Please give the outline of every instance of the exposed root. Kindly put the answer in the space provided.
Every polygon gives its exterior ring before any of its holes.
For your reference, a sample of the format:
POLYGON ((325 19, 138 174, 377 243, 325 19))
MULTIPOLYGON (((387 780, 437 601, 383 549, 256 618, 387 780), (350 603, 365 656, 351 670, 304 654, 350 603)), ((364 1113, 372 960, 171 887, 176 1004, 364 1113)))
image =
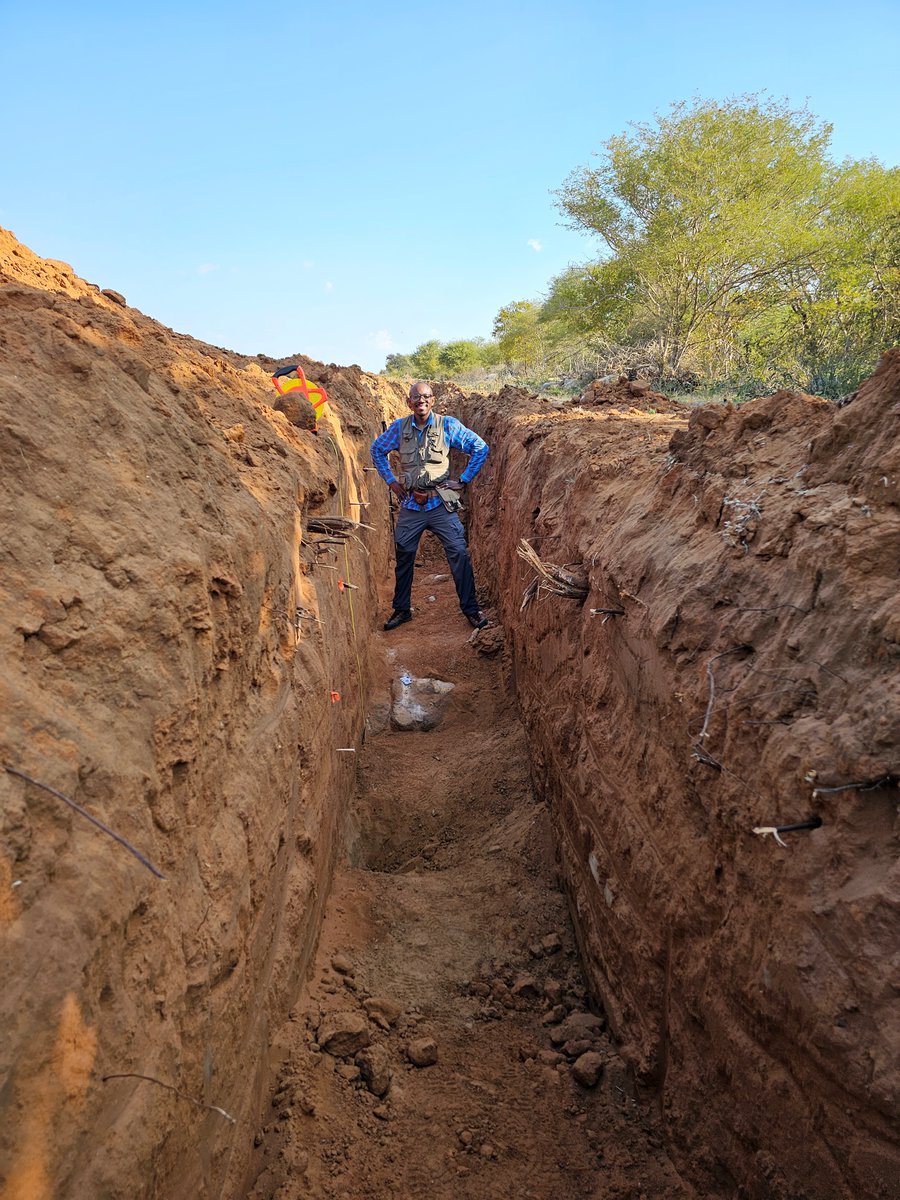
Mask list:
POLYGON ((200 1108, 214 1112, 220 1115, 230 1123, 235 1125, 236 1119, 220 1107, 202 1102, 190 1096, 171 1085, 149 1075, 128 1072, 111 1074, 102 1077, 102 1083, 114 1079, 133 1078, 154 1083, 173 1092, 179 1097, 191 1103, 200 1108))
POLYGON ((350 536, 353 531, 360 528, 371 530, 375 527, 350 518, 339 516, 318 516, 308 520, 307 525, 308 531, 343 536, 350 536))
POLYGON ((583 601, 588 595, 589 587, 587 578, 579 564, 565 567, 542 561, 528 542, 522 538, 516 552, 536 570, 536 577, 524 592, 522 609, 541 591, 583 601))
POLYGON ((122 846, 155 876, 162 880, 166 878, 133 844, 113 830, 72 799, 56 789, 7 764, 3 763, 2 768, 10 774, 16 776, 58 798, 122 846))

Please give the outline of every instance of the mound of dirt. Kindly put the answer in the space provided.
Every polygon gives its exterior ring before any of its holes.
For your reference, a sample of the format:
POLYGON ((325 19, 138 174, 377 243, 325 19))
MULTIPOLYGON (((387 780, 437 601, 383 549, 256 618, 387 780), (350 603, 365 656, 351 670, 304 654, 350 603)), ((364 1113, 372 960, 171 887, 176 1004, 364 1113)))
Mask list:
POLYGON ((652 390, 647 382, 630 380, 623 375, 614 381, 599 379, 590 383, 579 398, 579 404, 586 407, 595 408, 611 407, 628 409, 632 408, 660 412, 679 412, 682 406, 665 395, 652 390))
POLYGON ((900 438, 896 435, 900 422, 900 346, 884 353, 875 372, 859 388, 852 403, 840 409, 834 418, 812 442, 809 453, 810 468, 809 483, 838 483, 844 485, 850 494, 871 499, 880 507, 886 504, 900 507, 900 438))

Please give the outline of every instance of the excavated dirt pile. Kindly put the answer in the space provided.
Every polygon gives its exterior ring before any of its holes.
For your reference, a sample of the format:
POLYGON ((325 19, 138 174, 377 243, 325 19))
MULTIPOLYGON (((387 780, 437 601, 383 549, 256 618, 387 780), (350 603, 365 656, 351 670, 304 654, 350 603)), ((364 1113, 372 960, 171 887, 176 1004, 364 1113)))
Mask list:
POLYGON ((684 412, 679 402, 651 389, 647 382, 630 380, 625 376, 620 376, 616 381, 594 380, 579 397, 579 405, 590 408, 602 408, 607 407, 627 410, 633 408, 654 412, 684 412))
POLYGON ((492 625, 473 634, 459 612, 443 559, 424 541, 410 625, 381 633, 392 577, 387 489, 365 468, 380 422, 402 412, 404 389, 358 371, 298 360, 332 399, 315 437, 304 412, 276 411, 270 358, 240 356, 175 333, 0 232, 0 603, 0 1195, 3 1200, 363 1200, 560 1200, 888 1200, 900 1172, 896 1127, 900 1030, 896 1013, 900 496, 900 351, 892 351, 845 409, 792 392, 734 407, 690 408, 619 382, 572 403, 509 390, 488 399, 448 390, 443 404, 487 438, 492 452, 467 501, 473 559, 492 625), (332 522, 361 519, 345 538, 332 522))

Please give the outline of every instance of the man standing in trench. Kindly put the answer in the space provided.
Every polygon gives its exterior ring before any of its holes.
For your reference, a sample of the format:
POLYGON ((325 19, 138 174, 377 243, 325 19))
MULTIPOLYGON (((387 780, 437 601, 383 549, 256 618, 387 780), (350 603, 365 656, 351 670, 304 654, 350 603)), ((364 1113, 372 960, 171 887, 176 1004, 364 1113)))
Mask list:
POLYGON ((423 532, 428 528, 441 540, 454 581, 462 612, 476 630, 488 624, 478 605, 473 571, 458 510, 458 492, 478 474, 488 454, 488 444, 454 417, 433 414, 434 397, 430 384, 420 380, 411 386, 408 403, 412 415, 395 420, 371 445, 373 465, 400 501, 400 514, 395 528, 396 577, 392 616, 384 623, 384 630, 391 630, 412 619, 411 590, 417 549, 423 532), (470 456, 458 482, 450 479, 450 449, 456 449, 470 456), (396 478, 388 460, 389 452, 400 450, 400 479, 396 478))

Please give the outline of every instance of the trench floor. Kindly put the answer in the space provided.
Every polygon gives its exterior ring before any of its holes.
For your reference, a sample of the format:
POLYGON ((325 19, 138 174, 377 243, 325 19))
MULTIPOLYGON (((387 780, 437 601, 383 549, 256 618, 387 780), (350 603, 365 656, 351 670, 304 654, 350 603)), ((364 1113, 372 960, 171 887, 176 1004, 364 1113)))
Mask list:
POLYGON ((416 578, 414 621, 375 638, 377 680, 358 766, 358 788, 343 861, 339 863, 308 991, 277 1038, 269 1097, 258 1135, 250 1200, 413 1200, 611 1200, 694 1197, 668 1159, 653 1096, 638 1095, 609 1035, 603 1028, 557 1046, 569 1014, 591 1011, 567 909, 555 869, 549 813, 531 792, 524 733, 507 680, 501 630, 471 631, 458 609, 452 582, 435 562, 416 578), (440 723, 428 732, 399 730, 390 722, 391 706, 402 690, 401 678, 449 681, 440 723), (578 1082, 572 1072, 579 1050, 600 1056, 582 1064, 603 1065, 593 1087, 578 1082), (373 1093, 354 1056, 355 1039, 371 1041, 362 1065, 380 1094, 373 1093), (434 1063, 417 1067, 408 1057, 416 1052, 434 1063), (334 1028, 344 1030, 345 1043, 327 1041, 334 1028))

